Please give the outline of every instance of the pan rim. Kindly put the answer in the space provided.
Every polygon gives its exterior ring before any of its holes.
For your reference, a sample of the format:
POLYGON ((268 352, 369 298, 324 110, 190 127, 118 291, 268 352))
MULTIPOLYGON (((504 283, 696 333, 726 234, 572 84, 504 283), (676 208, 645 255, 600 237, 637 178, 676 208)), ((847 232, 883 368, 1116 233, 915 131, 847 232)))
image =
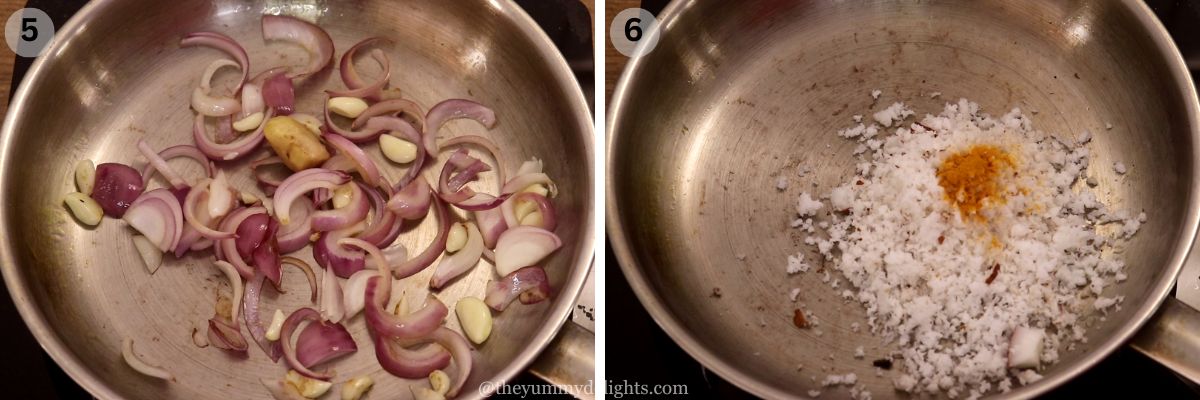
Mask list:
MULTIPOLYGON (((487 386, 493 391, 525 369, 546 349, 570 317, 592 265, 595 255, 596 213, 592 188, 597 176, 591 172, 585 181, 579 184, 585 201, 581 201, 583 225, 579 227, 580 248, 571 263, 571 269, 551 308, 547 312, 546 322, 530 336, 528 345, 514 356, 511 362, 487 379, 497 384, 487 386)), ((50 326, 25 283, 30 282, 17 262, 11 241, 0 241, 0 269, 7 289, 23 321, 44 351, 78 384, 91 394, 101 399, 119 399, 124 397, 95 374, 50 326)), ((582 91, 566 60, 543 30, 514 0, 479 0, 480 6, 494 8, 528 39, 551 71, 551 81, 566 94, 571 116, 584 148, 586 167, 592 172, 596 146, 592 115, 582 91)), ((94 0, 86 4, 59 29, 53 42, 32 64, 10 99, 10 105, 0 129, 0 166, 10 162, 12 142, 16 134, 12 127, 23 112, 33 84, 46 79, 47 59, 84 28, 87 21, 93 19, 119 0, 94 0)), ((483 398, 492 395, 474 387, 464 398, 483 398)), ((0 207, 0 227, 8 226, 12 217, 0 207)), ((0 186, 4 186, 8 179, 0 176, 0 186)))
MULTIPOLYGON (((621 269, 636 296, 660 328, 691 357, 740 388, 762 398, 804 398, 801 394, 788 392, 766 383, 726 362, 720 356, 701 344, 692 333, 666 307, 666 303, 654 290, 633 252, 617 203, 621 195, 613 184, 606 187, 606 232, 621 269)), ((1200 220, 1200 207, 1196 203, 1200 196, 1200 185, 1194 181, 1189 191, 1180 236, 1164 266, 1167 270, 1147 293, 1147 298, 1131 316, 1129 322, 1115 330, 1106 340, 1058 373, 1031 384, 1014 389, 1002 396, 1011 399, 1030 399, 1050 391, 1091 368, 1127 342, 1145 325, 1169 296, 1195 238, 1200 220)), ((1185 102, 1187 127, 1191 130, 1192 147, 1187 169, 1194 180, 1200 177, 1200 103, 1195 85, 1182 56, 1166 29, 1147 5, 1139 0, 1120 0, 1120 4, 1135 16, 1167 63, 1171 79, 1179 84, 1185 102)), ((606 182, 616 182, 615 154, 620 128, 619 123, 634 74, 646 67, 643 57, 634 57, 629 60, 612 93, 606 118, 607 135, 605 144, 606 158, 606 182)), ((658 17, 661 34, 670 29, 684 12, 696 4, 696 0, 673 0, 658 17)))

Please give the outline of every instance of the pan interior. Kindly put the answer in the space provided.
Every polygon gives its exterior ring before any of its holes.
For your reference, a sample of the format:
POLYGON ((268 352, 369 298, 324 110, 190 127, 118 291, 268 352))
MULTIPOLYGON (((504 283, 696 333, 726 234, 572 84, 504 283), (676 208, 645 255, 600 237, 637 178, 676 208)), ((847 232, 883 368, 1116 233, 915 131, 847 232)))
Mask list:
MULTIPOLYGON (((896 350, 867 331, 852 332, 851 323, 865 325, 865 312, 858 303, 846 303, 816 272, 787 276, 786 257, 799 251, 816 254, 787 223, 794 217, 795 197, 802 191, 825 193, 854 174, 853 142, 836 136, 836 130, 852 126, 851 115, 876 112, 896 101, 904 101, 919 115, 940 112, 944 103, 967 97, 995 116, 1019 106, 1040 130, 1065 135, 1094 132, 1089 172, 1101 182, 1094 192, 1108 205, 1148 213, 1151 219, 1125 248, 1128 281, 1107 289, 1105 296, 1125 296, 1124 308, 1106 316, 1088 315, 1089 338, 1042 373, 1048 378, 1075 372, 1071 366, 1103 344, 1143 306, 1158 300, 1178 268, 1170 268, 1187 227, 1193 167, 1192 96, 1171 69, 1174 54, 1164 55, 1132 7, 1118 2, 1038 1, 855 1, 821 2, 767 0, 740 2, 681 2, 663 25, 662 41, 631 70, 614 112, 610 150, 611 219, 623 228, 623 267, 660 322, 700 360, 750 391, 773 398, 823 389, 822 398, 848 396, 847 390, 824 390, 819 383, 827 374, 855 373, 877 399, 898 396, 891 385, 897 370, 878 376, 871 362, 896 350), (797 330, 793 325, 792 287, 820 320, 819 329, 797 330), (1110 167, 1116 160, 1130 166, 1130 173, 1119 177, 1110 167), (776 190, 776 178, 786 174, 792 185, 785 191, 776 190), (795 176, 799 165, 812 170, 804 179, 795 176), (857 346, 865 346, 865 359, 853 357, 857 346), (869 94, 875 88, 883 92, 877 102, 869 94)), ((1016 394, 1045 389, 1029 387, 1016 394)))
MULTIPOLYGON (((60 196, 75 190, 71 174, 78 159, 145 165, 133 145, 142 137, 155 149, 191 142, 189 96, 207 64, 225 54, 208 48, 179 48, 178 41, 187 32, 210 30, 225 33, 246 46, 253 75, 274 65, 303 65, 308 57, 299 46, 262 42, 259 19, 263 13, 294 15, 317 22, 333 36, 337 57, 356 42, 372 36, 386 36, 392 43, 382 47, 392 60, 391 85, 427 109, 443 99, 467 97, 494 108, 499 123, 490 132, 470 121, 451 121, 440 132, 445 137, 476 133, 491 138, 504 152, 506 170, 515 171, 522 161, 538 156, 561 191, 555 201, 563 247, 544 265, 557 296, 532 307, 516 304, 497 316, 490 340, 476 347, 474 368, 463 395, 477 398, 479 383, 517 372, 516 359, 530 360, 535 346, 544 345, 571 308, 591 256, 591 178, 590 169, 591 124, 578 89, 552 47, 515 5, 481 1, 457 2, 428 1, 204 2, 111 1, 92 5, 75 31, 63 30, 40 70, 24 83, 29 91, 14 104, 3 176, 6 246, 17 267, 6 272, 10 285, 28 288, 28 298, 17 299, 45 318, 42 341, 73 375, 101 397, 140 399, 220 399, 267 398, 259 379, 281 379, 286 369, 272 362, 252 343, 249 359, 240 360, 214 348, 197 348, 192 341, 192 329, 206 330, 205 322, 213 315, 216 292, 229 292, 225 279, 211 264, 211 252, 176 260, 170 255, 154 276, 147 274, 129 238, 133 232, 124 222, 109 218, 96 229, 86 229, 75 222, 62 205, 60 196), (119 348, 124 337, 133 338, 138 353, 173 372, 179 381, 165 385, 142 376, 123 364, 119 348), (50 339, 63 342, 64 349, 46 343, 50 339)), ((371 397, 409 398, 408 382, 380 370, 361 316, 347 325, 359 346, 358 353, 330 364, 342 381, 368 373, 376 381, 371 397)), ((294 268, 284 268, 285 295, 266 289, 260 313, 268 320, 276 308, 286 312, 311 305, 303 274, 294 268)), ((298 111, 320 115, 323 89, 342 89, 335 62, 325 73, 297 83, 298 111)), ((463 296, 482 297, 495 272, 491 264, 485 263, 435 295, 451 308, 463 296)), ((415 256, 436 236, 436 216, 407 225, 399 241, 415 256)), ((266 154, 264 150, 241 161, 222 164, 236 187, 261 195, 245 164, 266 154)), ((424 302, 432 267, 398 285, 414 305, 424 302)), ((395 182, 405 169, 384 159, 373 144, 366 150, 395 182)), ((369 57, 360 57, 358 67, 368 81, 380 71, 369 57)), ((185 177, 196 178, 201 171, 187 160, 171 161, 185 177)), ((486 172, 475 188, 494 194, 497 177, 486 172)), ((425 179, 436 183, 438 163, 426 171, 425 179)), ((312 263, 311 249, 292 254, 312 263)), ((458 329, 456 317, 450 316, 446 326, 458 329)))

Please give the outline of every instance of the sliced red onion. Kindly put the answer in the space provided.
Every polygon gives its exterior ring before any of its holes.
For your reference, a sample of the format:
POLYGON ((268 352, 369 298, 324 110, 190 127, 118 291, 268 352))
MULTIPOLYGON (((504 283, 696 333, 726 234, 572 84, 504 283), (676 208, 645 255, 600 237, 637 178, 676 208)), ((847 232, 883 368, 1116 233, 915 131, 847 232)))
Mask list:
POLYGON ((341 154, 335 154, 321 164, 321 168, 340 171, 349 173, 351 172, 355 172, 356 166, 353 160, 348 157, 341 154))
POLYGON ((451 255, 444 257, 438 265, 430 282, 430 288, 441 289, 453 279, 465 273, 478 264, 484 249, 483 238, 475 224, 468 222, 466 226, 468 237, 466 243, 463 248, 451 255))
POLYGON ((436 343, 449 350, 456 366, 456 375, 446 395, 447 398, 452 398, 458 395, 468 378, 472 370, 473 360, 472 349, 469 343, 461 334, 444 327, 440 327, 428 336, 436 343))
MULTIPOLYGON (((368 196, 370 200, 372 209, 374 210, 374 216, 361 233, 356 237, 382 248, 387 248, 395 239, 399 233, 399 221, 395 213, 388 210, 386 206, 386 201, 380 193, 374 189, 358 181, 359 186, 368 196)), ((390 189, 390 187, 385 187, 385 189, 390 189)))
POLYGON ((364 98, 370 101, 378 101, 380 93, 390 79, 390 61, 384 53, 377 49, 373 50, 370 55, 378 62, 383 72, 382 77, 372 84, 363 83, 354 65, 354 57, 360 48, 371 45, 379 41, 387 41, 381 37, 371 37, 363 40, 353 46, 343 54, 339 66, 340 75, 348 90, 342 91, 330 91, 331 96, 338 97, 355 97, 364 98))
POLYGON ((403 219, 410 220, 415 220, 427 215, 432 200, 431 191, 428 183, 423 180, 415 180, 410 183, 392 196, 387 203, 387 209, 403 219))
POLYGON ((303 47, 309 52, 310 58, 308 64, 301 70, 292 74, 291 77, 295 77, 307 75, 317 72, 325 68, 332 60, 334 49, 334 45, 328 33, 318 26, 303 20, 288 16, 264 15, 262 19, 262 34, 265 41, 279 40, 291 42, 303 47))
POLYGON ((216 125, 215 123, 216 130, 213 137, 214 141, 219 144, 227 144, 232 142, 237 139, 237 134, 232 126, 233 120, 231 116, 223 116, 216 118, 216 125))
POLYGON ((211 246, 212 242, 210 240, 204 239, 201 234, 189 225, 185 223, 183 226, 180 240, 174 248, 174 253, 176 258, 180 258, 189 251, 198 250, 203 249, 202 245, 206 243, 211 246))
MULTIPOLYGON (((403 138, 415 144, 420 143, 422 134, 407 121, 399 118, 391 117, 375 117, 368 120, 367 126, 366 130, 377 129, 385 131, 394 136, 398 134, 403 138)), ((419 176, 425 164, 427 154, 422 146, 417 146, 417 153, 413 162, 409 167, 406 173, 399 181, 395 187, 400 188, 405 187, 419 176)))
POLYGON ((276 191, 274 199, 275 210, 280 223, 287 225, 291 223, 290 212, 292 203, 301 195, 317 188, 322 188, 333 191, 338 186, 344 184, 350 180, 349 175, 341 172, 318 168, 311 168, 296 173, 290 176, 282 182, 276 191))
POLYGON ((143 193, 144 183, 137 171, 127 165, 115 163, 103 163, 96 166, 93 190, 90 195, 101 207, 108 217, 121 218, 136 199, 143 193))
POLYGON ((281 257, 281 263, 291 265, 301 270, 305 275, 309 284, 310 292, 310 302, 315 303, 317 302, 319 292, 314 272, 311 266, 302 260, 294 257, 281 257))
MULTIPOLYGON (((173 169, 171 169, 164 159, 160 157, 158 153, 154 151, 144 139, 139 139, 137 143, 137 148, 148 161, 148 164, 164 176, 170 182, 173 187, 177 189, 188 186, 187 182, 182 179, 173 169)), ((147 178, 143 176, 143 182, 147 178)))
POLYGON ((269 226, 271 219, 268 215, 264 213, 250 215, 236 227, 236 233, 235 246, 238 254, 244 259, 251 257, 255 249, 262 244, 269 226))
MULTIPOLYGON (((201 152, 195 146, 187 145, 176 145, 178 146, 169 147, 158 153, 158 157, 164 160, 168 160, 179 157, 184 157, 191 158, 205 167, 208 176, 211 177, 215 174, 215 165, 201 152)), ((141 174, 143 182, 149 182, 158 168, 152 163, 148 163, 143 169, 141 174)))
POLYGON ((443 142, 440 147, 443 149, 453 146, 460 145, 473 144, 486 149, 495 161, 495 167, 499 183, 504 183, 507 175, 505 172, 505 162, 497 145, 489 139, 485 137, 476 135, 464 135, 449 139, 443 142))
POLYGON ((337 277, 332 268, 326 268, 322 279, 320 308, 322 317, 326 320, 335 323, 340 322, 345 314, 342 291, 337 277))
POLYGON ((301 331, 296 341, 297 360, 308 369, 331 360, 351 354, 357 351, 357 347, 353 339, 344 326, 338 323, 327 323, 323 321, 311 323, 301 331))
POLYGON ((354 120, 351 126, 355 129, 365 126, 372 118, 385 115, 398 116, 407 115, 414 119, 417 126, 413 129, 420 131, 424 130, 425 114, 420 105, 411 100, 400 98, 384 100, 371 105, 358 116, 354 120))
POLYGON ((241 111, 238 115, 238 120, 243 119, 260 112, 265 112, 266 105, 261 86, 253 83, 248 83, 242 87, 241 100, 241 111))
POLYGON ((300 324, 305 321, 312 321, 316 323, 320 321, 320 317, 319 313, 311 308, 305 307, 297 310, 287 317, 282 327, 281 332, 280 341, 282 345, 284 356, 290 367, 302 375, 316 379, 327 380, 333 377, 332 373, 326 372, 319 373, 311 370, 303 364, 299 362, 295 349, 292 343, 293 334, 300 324))
POLYGON ((432 243, 416 257, 409 259, 392 269, 393 276, 397 279, 402 279, 413 275, 423 270, 430 265, 445 251, 447 238, 451 224, 449 213, 445 204, 435 196, 431 196, 433 199, 433 205, 441 228, 438 234, 432 243))
POLYGON ((240 66, 236 63, 225 59, 218 59, 209 64, 202 76, 199 86, 193 90, 190 99, 191 108, 195 110, 199 114, 210 117, 220 117, 231 116, 241 111, 241 105, 237 98, 221 96, 212 96, 210 82, 214 73, 221 68, 227 66, 240 66))
POLYGON ((343 289, 343 297, 344 319, 349 319, 358 314, 363 308, 365 304, 366 288, 368 282, 368 278, 372 277, 379 276, 378 270, 364 269, 354 273, 348 278, 343 289))
POLYGON ((287 225, 281 225, 279 230, 276 236, 278 241, 280 254, 287 254, 300 250, 309 244, 310 237, 313 232, 311 221, 311 214, 315 211, 312 203, 308 201, 295 201, 291 207, 291 215, 297 222, 287 225))
POLYGON ((257 271, 271 281, 276 288, 280 288, 282 275, 278 245, 276 235, 279 225, 273 218, 268 221, 268 227, 265 233, 263 242, 253 251, 252 258, 257 271))
POLYGON ((496 120, 495 113, 487 107, 473 101, 462 99, 449 99, 439 103, 429 110, 426 118, 424 144, 426 152, 430 154, 437 154, 439 150, 436 140, 437 134, 443 124, 448 121, 458 119, 473 119, 490 130, 495 124, 496 120))
POLYGON ((476 158, 469 156, 466 149, 460 149, 451 155, 450 159, 444 164, 440 177, 438 195, 444 200, 464 210, 475 211, 490 209, 498 206, 505 201, 510 194, 504 192, 498 197, 483 193, 477 193, 465 184, 476 179, 478 173, 491 170, 489 166, 476 158))
POLYGON ((490 209, 484 210, 474 212, 475 219, 478 224, 486 248, 490 249, 494 248, 499 237, 508 227, 503 214, 502 207, 498 207, 490 209))
POLYGON ((406 349, 394 340, 380 335, 372 335, 377 359, 382 369, 395 376, 407 379, 425 379, 434 371, 446 368, 451 360, 451 354, 438 344, 430 344, 419 350, 415 351, 406 349))
POLYGON ((208 340, 211 345, 221 349, 240 353, 245 352, 248 348, 248 344, 238 328, 220 316, 213 316, 208 322, 209 327, 208 334, 208 340))
POLYGON ((448 308, 441 302, 434 297, 430 296, 425 307, 415 312, 402 316, 396 316, 386 310, 387 301, 390 295, 391 279, 375 276, 368 279, 365 296, 366 302, 364 310, 364 315, 369 327, 377 334, 403 339, 421 338, 441 326, 443 320, 448 314, 448 308))
MULTIPOLYGON (((276 165, 283 166, 282 160, 277 156, 271 156, 256 160, 250 163, 250 167, 259 187, 263 189, 266 195, 271 196, 280 183, 282 183, 283 178, 278 178, 269 174, 265 167, 269 165, 276 165)), ((285 166, 283 169, 291 173, 285 166)))
POLYGON ((551 292, 547 277, 543 268, 536 266, 522 268, 508 274, 499 280, 489 283, 484 301, 488 306, 497 311, 502 311, 515 299, 521 296, 523 304, 532 304, 547 298, 551 292))
POLYGON ((288 71, 288 67, 284 66, 278 66, 262 71, 249 80, 250 82, 261 87, 265 85, 266 81, 280 75, 286 75, 288 71))
MULTIPOLYGON (((198 149, 206 155, 209 159, 229 161, 243 157, 254 151, 264 140, 263 130, 266 124, 261 124, 254 132, 229 143, 217 143, 208 137, 203 115, 197 115, 194 120, 193 129, 193 138, 198 149)), ((269 109, 264 119, 269 119, 275 114, 269 109)))
POLYGON ((372 84, 354 89, 340 90, 331 90, 326 92, 331 96, 336 97, 350 97, 361 98, 368 101, 379 101, 381 97, 383 88, 387 85, 390 79, 390 61, 384 52, 378 49, 374 49, 370 54, 380 65, 383 72, 383 76, 372 84))
POLYGON ((240 90, 242 84, 246 83, 250 67, 248 56, 243 47, 230 37, 219 33, 206 31, 190 33, 181 40, 180 47, 203 46, 211 47, 223 51, 233 57, 237 62, 241 71, 241 77, 239 81, 238 90, 240 90))
POLYGON ((207 204, 209 199, 208 190, 212 181, 211 179, 205 179, 194 188, 188 192, 186 199, 183 205, 183 213, 185 221, 194 229, 200 233, 204 237, 216 240, 235 237, 234 230, 222 231, 215 230, 208 226, 212 219, 207 213, 207 207, 203 207, 205 210, 199 210, 200 207, 207 204))
MULTIPOLYGON (((254 270, 247 264, 237 250, 235 238, 226 238, 215 242, 218 249, 218 258, 228 261, 238 272, 243 278, 248 279, 252 278, 254 274, 254 270)), ((257 205, 256 207, 240 208, 234 210, 222 220, 219 227, 224 231, 234 231, 248 218, 253 215, 260 214, 266 214, 267 210, 263 207, 257 205)))
POLYGON ((542 184, 547 186, 551 196, 553 196, 557 193, 557 189, 552 180, 545 173, 529 173, 516 176, 504 185, 501 190, 502 193, 516 193, 534 184, 542 184))
POLYGON ((274 111, 276 115, 289 115, 294 112, 295 98, 293 82, 286 75, 279 74, 271 77, 266 80, 262 89, 265 105, 274 111))
POLYGON ((122 218, 145 237, 157 244, 160 250, 164 252, 174 248, 182 236, 183 213, 176 198, 170 191, 161 188, 144 193, 133 202, 122 218))
POLYGON ((320 210, 313 213, 311 219, 311 223, 313 231, 322 232, 343 229, 363 221, 367 217, 370 210, 370 202, 367 196, 357 184, 350 184, 351 195, 348 204, 340 208, 335 208, 327 210, 320 210))
POLYGON ((536 264, 562 245, 561 240, 553 233, 539 227, 527 226, 519 226, 508 229, 500 236, 496 248, 496 269, 499 275, 507 275, 520 268, 536 264))
POLYGON ((377 166, 366 154, 363 150, 342 136, 335 134, 326 133, 321 136, 327 143, 336 149, 338 153, 347 157, 354 163, 356 170, 366 183, 379 183, 381 175, 377 166))
POLYGON ((245 289, 243 305, 244 309, 243 316, 244 321, 252 337, 262 350, 273 362, 277 362, 282 354, 282 349, 279 342, 272 342, 266 338, 266 331, 262 324, 261 318, 259 312, 259 307, 262 288, 266 278, 262 275, 256 275, 245 289))
POLYGON ((542 223, 536 226, 551 232, 554 231, 557 225, 555 209, 548 198, 537 193, 525 192, 514 195, 514 203, 525 201, 533 202, 537 206, 538 210, 542 217, 542 223))
POLYGON ((313 246, 313 257, 322 268, 331 269, 339 277, 348 277, 364 268, 365 264, 365 259, 362 252, 337 245, 338 241, 349 236, 358 230, 356 227, 322 233, 313 246))

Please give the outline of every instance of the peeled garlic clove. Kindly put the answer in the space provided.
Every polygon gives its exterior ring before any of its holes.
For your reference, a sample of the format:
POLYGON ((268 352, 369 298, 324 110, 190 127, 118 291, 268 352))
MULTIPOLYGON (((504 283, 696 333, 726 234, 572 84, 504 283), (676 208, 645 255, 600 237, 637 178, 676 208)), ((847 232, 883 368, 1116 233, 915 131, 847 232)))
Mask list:
POLYGON ((514 213, 518 221, 522 220, 528 215, 538 209, 536 203, 532 201, 518 201, 514 206, 514 213))
POLYGON ((328 107, 330 111, 347 118, 355 118, 362 114, 369 106, 364 100, 352 97, 335 97, 328 100, 328 107))
POLYGON ((457 315, 461 326, 466 336, 474 343, 479 344, 485 341, 490 335, 493 323, 491 312, 487 305, 480 299, 473 297, 464 297, 458 301, 455 307, 455 311, 457 315))
POLYGON ((442 370, 436 370, 430 373, 429 378, 432 390, 442 395, 448 393, 450 385, 450 377, 442 370))
POLYGON ((528 214, 519 221, 520 225, 529 226, 541 226, 543 222, 542 215, 540 211, 535 211, 528 214))
POLYGON ((256 112, 244 118, 234 122, 232 125, 235 130, 241 132, 245 132, 254 130, 259 126, 260 126, 264 118, 264 114, 261 112, 256 112))
POLYGON ((261 200, 257 196, 247 191, 240 191, 239 194, 240 199, 244 204, 249 205, 254 204, 259 202, 261 200))
POLYGON ((285 315, 282 311, 277 309, 274 314, 271 322, 264 336, 270 341, 275 341, 279 340, 282 326, 286 319, 285 315))
POLYGON ((445 400, 444 395, 425 387, 409 386, 413 394, 413 398, 416 400, 445 400))
POLYGON ((1014 368, 1036 368, 1040 363, 1040 355, 1042 351, 1045 332, 1043 329, 1031 328, 1023 326, 1015 328, 1010 339, 1009 359, 1008 366, 1014 368))
POLYGON ((78 162, 75 167, 74 175, 76 187, 80 193, 89 194, 91 193, 94 187, 95 173, 95 167, 92 161, 87 159, 85 159, 78 162))
POLYGON ((339 209, 344 207, 350 203, 353 190, 350 185, 356 185, 352 182, 339 187, 332 193, 332 201, 334 208, 339 209))
POLYGON ((341 400, 359 400, 367 390, 369 390, 373 385, 373 381, 371 377, 363 375, 352 379, 343 384, 341 392, 341 400))
POLYGON ((467 239, 467 233, 466 229, 462 223, 454 223, 452 226, 448 234, 446 244, 446 249, 447 253, 454 253, 461 249, 465 246, 467 239))
POLYGON ((310 399, 314 399, 321 396, 331 388, 332 382, 323 381, 306 377, 301 375, 294 370, 289 370, 286 376, 286 382, 294 387, 302 396, 310 399))
POLYGON ((412 162, 417 158, 417 148, 415 144, 400 138, 387 134, 379 136, 379 142, 382 153, 390 160, 397 163, 404 164, 412 162))
POLYGON ((102 220, 103 214, 103 210, 99 204, 89 196, 79 192, 73 192, 64 196, 63 201, 78 221, 89 226, 95 226, 102 220))
POLYGON ((532 184, 521 191, 526 192, 538 194, 548 198, 549 192, 545 185, 539 184, 532 184))

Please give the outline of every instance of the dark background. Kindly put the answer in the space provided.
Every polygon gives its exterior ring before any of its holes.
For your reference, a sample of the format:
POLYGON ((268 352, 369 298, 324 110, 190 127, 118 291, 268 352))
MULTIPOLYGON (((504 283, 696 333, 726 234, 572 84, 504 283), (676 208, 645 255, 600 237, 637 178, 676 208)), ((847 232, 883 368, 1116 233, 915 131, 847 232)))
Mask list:
MULTIPOLYGON (((0 284, 0 327, 0 340, 4 349, 0 361, 0 399, 94 399, 65 374, 43 350, 33 337, 20 317, 5 287, 0 284)), ((518 4, 531 16, 552 39, 572 68, 590 107, 594 106, 594 77, 592 35, 592 18, 584 4, 577 0, 516 0, 518 4)), ((30 0, 25 7, 42 9, 51 17, 56 28, 60 28, 87 2, 79 0, 30 0)), ((10 94, 14 91, 34 59, 16 57, 10 94)), ((528 373, 523 373, 511 384, 544 384, 539 379, 528 373)), ((539 396, 539 398, 572 398, 567 395, 555 396, 539 396)), ((324 398, 338 398, 338 393, 329 393, 324 398)))
MULTIPOLYGON (((753 398, 753 396, 739 389, 703 367, 680 348, 660 329, 640 304, 628 284, 611 249, 606 244, 606 314, 609 322, 606 331, 606 379, 618 385, 624 380, 643 384, 687 384, 691 397, 710 398, 753 398)), ((1123 399, 1146 398, 1161 399, 1200 398, 1200 392, 1167 369, 1128 347, 1123 347, 1086 373, 1044 396, 1049 399, 1123 399)), ((1149 0, 1148 4, 1153 8, 1178 44, 1195 76, 1200 69, 1200 1, 1172 0, 1159 1, 1149 0)), ((669 1, 663 0, 642 0, 641 7, 657 15, 669 1)), ((609 70, 606 75, 621 73, 609 70)))

